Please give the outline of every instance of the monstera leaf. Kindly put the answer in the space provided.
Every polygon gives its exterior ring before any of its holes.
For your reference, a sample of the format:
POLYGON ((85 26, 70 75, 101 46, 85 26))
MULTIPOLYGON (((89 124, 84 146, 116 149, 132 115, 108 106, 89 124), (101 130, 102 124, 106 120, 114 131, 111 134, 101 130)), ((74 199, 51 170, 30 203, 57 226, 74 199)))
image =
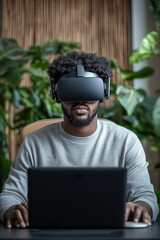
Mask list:
POLYGON ((14 39, 9 39, 1 38, 0 41, 0 77, 2 77, 8 72, 16 69, 17 68, 21 67, 26 63, 29 61, 30 57, 26 55, 26 51, 20 47, 20 46, 16 40, 14 39))
POLYGON ((150 76, 154 74, 154 69, 150 67, 146 67, 138 71, 129 70, 121 69, 120 70, 121 75, 122 79, 126 81, 127 79, 127 81, 137 79, 145 79, 150 76))
POLYGON ((129 59, 131 64, 141 62, 145 60, 151 59, 153 56, 158 55, 160 54, 160 49, 156 47, 158 43, 159 37, 158 33, 153 31, 148 34, 142 39, 139 49, 135 51, 131 54, 130 59, 129 59))
POLYGON ((144 100, 144 96, 137 91, 131 87, 127 87, 119 85, 117 88, 116 94, 118 95, 117 99, 124 108, 129 116, 130 115, 131 115, 138 104, 144 100))

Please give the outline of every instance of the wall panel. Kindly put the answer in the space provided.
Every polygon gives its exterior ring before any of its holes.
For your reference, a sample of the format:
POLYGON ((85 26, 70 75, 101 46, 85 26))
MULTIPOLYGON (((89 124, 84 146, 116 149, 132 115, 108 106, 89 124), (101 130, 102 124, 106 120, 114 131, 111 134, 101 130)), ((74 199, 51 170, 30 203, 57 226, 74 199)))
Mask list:
POLYGON ((91 52, 96 52, 109 58, 117 58, 122 66, 128 66, 128 55, 130 51, 131 34, 130 23, 130 1, 126 0, 47 0, 5 0, 3 3, 3 17, 2 36, 9 38, 9 37, 16 38, 21 45, 26 48, 31 45, 38 44, 57 39, 71 41, 69 40, 80 42, 83 50, 91 52))

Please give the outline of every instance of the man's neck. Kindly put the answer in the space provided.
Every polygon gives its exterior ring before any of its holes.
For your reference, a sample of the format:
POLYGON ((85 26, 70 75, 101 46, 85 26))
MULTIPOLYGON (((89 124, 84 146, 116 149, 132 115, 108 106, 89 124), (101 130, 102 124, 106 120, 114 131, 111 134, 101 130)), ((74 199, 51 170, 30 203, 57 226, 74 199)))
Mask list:
POLYGON ((83 127, 76 127, 71 124, 66 116, 64 116, 64 121, 62 126, 63 126, 64 131, 71 135, 79 137, 86 137, 92 134, 96 131, 97 127, 97 117, 96 115, 92 122, 88 125, 83 127))

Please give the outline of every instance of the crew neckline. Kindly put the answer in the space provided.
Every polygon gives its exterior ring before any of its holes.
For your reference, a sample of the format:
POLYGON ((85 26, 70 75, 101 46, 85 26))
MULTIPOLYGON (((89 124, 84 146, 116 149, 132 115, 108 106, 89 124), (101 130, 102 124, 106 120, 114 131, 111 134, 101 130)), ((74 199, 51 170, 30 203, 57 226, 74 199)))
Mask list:
POLYGON ((89 136, 81 137, 75 136, 68 133, 63 129, 62 122, 59 123, 59 128, 60 134, 62 134, 67 140, 68 141, 70 140, 71 141, 86 142, 92 140, 90 139, 95 139, 96 136, 99 135, 100 130, 101 128, 101 124, 99 120, 97 120, 97 127, 95 131, 90 135, 89 136))

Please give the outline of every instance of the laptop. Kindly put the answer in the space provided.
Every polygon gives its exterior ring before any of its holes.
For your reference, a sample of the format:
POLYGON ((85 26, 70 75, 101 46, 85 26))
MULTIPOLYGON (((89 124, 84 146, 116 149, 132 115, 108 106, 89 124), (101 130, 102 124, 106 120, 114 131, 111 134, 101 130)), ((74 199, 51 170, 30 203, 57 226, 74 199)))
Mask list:
POLYGON ((28 168, 28 190, 29 212, 29 218, 30 228, 47 229, 95 229, 118 228, 124 228, 125 210, 125 202, 126 184, 127 170, 124 168, 113 168, 89 167, 75 168, 65 167, 54 168, 43 167, 39 168, 28 168))

